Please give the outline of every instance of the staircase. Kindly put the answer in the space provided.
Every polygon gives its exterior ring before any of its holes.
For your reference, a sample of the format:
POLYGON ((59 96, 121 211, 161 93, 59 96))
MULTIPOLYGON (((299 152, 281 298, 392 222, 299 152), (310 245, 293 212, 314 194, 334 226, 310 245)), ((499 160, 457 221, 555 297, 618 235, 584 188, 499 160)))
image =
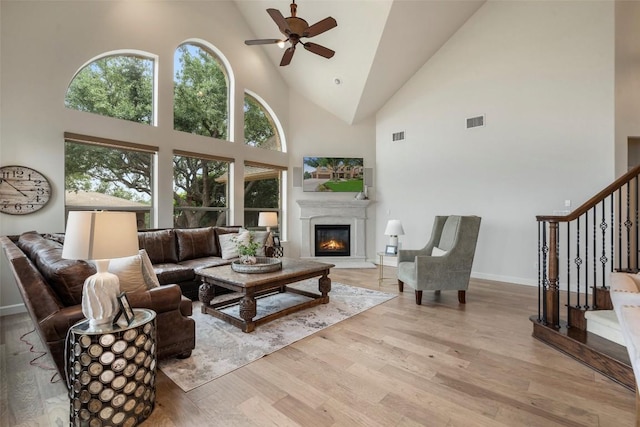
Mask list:
POLYGON ((635 379, 618 321, 609 296, 610 273, 614 271, 638 272, 639 262, 638 258, 640 202, 638 193, 640 169, 640 165, 619 178, 568 215, 560 216, 537 215, 538 229, 538 314, 529 317, 533 324, 533 336, 551 346, 586 364, 604 375, 620 383, 631 390, 635 390, 635 379))
POLYGON ((621 328, 618 319, 614 310, 590 310, 585 313, 587 327, 587 331, 594 334, 623 346, 626 345, 623 337, 621 328))

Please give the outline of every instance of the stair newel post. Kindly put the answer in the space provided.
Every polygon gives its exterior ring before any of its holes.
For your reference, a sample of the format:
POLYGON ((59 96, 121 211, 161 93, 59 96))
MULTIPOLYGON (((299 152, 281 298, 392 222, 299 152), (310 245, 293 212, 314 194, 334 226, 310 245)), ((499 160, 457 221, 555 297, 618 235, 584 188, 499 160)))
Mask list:
POLYGON ((558 245, 558 231, 559 229, 557 220, 551 220, 549 223, 549 241, 548 264, 548 286, 545 292, 545 318, 547 326, 559 329, 560 325, 559 288, 559 268, 558 245))

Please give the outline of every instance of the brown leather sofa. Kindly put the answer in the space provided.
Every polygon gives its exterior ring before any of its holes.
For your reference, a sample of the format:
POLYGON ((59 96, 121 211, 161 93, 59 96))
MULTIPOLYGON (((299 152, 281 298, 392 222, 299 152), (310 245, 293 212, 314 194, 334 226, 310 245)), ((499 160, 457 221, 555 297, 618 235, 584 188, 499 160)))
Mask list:
MULTIPOLYGON (((157 312, 157 355, 159 359, 175 356, 188 358, 195 345, 195 321, 191 318, 193 302, 182 294, 187 292, 192 299, 196 299, 198 284, 194 272, 195 268, 226 264, 232 261, 220 258, 221 252, 217 235, 238 231, 238 227, 205 227, 196 229, 167 229, 142 231, 138 232, 140 247, 146 250, 152 262, 161 286, 144 291, 129 293, 128 300, 134 308, 148 308, 157 312)), ((85 261, 63 259, 61 255, 64 238, 63 234, 40 234, 36 232, 28 232, 18 236, 1 236, 0 242, 11 267, 26 307, 42 340, 48 347, 60 373, 64 377, 64 356, 66 333, 71 326, 84 318, 81 309, 82 289, 85 278, 95 273, 94 265, 85 261)))

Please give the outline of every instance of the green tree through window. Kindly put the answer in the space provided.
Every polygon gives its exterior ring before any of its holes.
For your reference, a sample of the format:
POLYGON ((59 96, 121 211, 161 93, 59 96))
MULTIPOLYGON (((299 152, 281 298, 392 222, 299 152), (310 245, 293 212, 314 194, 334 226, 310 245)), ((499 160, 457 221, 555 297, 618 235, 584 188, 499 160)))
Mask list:
POLYGON ((174 63, 177 67, 174 80, 174 129, 199 135, 228 140, 228 113, 229 109, 227 77, 223 67, 217 58, 201 47, 191 44, 185 44, 176 49, 174 63))
POLYGON ((226 174, 229 168, 229 163, 224 161, 202 159, 188 156, 174 156, 174 188, 173 192, 174 204, 174 226, 178 228, 186 228, 226 224, 227 204, 228 199, 226 174), (222 175, 226 175, 223 179, 219 179, 222 175))
POLYGON ((245 94, 244 109, 244 132, 245 144, 256 147, 268 149, 277 151, 281 151, 281 147, 280 138, 275 126, 273 119, 259 101, 250 95, 245 94))
POLYGON ((134 56, 109 56, 97 60, 89 64, 76 74, 68 88, 65 99, 65 106, 69 108, 135 122, 147 124, 153 124, 153 84, 154 62, 150 59, 134 56))

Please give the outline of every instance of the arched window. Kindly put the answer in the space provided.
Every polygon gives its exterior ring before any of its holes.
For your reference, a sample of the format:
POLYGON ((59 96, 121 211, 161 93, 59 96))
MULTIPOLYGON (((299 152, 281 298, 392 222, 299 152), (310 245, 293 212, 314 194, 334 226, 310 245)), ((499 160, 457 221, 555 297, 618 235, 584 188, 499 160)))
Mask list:
POLYGON ((174 62, 175 69, 174 82, 174 129, 180 131, 226 140, 229 140, 229 81, 226 69, 221 60, 202 45, 191 43, 184 43, 175 51, 174 62))
POLYGON ((155 61, 149 57, 133 54, 110 54, 88 62, 74 77, 67 90, 65 98, 65 106, 69 108, 135 122, 154 125, 154 106, 153 99, 154 65, 155 61))
POLYGON ((280 135, 274 119, 262 102, 258 100, 256 96, 245 93, 244 108, 244 132, 245 144, 256 147, 277 151, 283 151, 280 135))

